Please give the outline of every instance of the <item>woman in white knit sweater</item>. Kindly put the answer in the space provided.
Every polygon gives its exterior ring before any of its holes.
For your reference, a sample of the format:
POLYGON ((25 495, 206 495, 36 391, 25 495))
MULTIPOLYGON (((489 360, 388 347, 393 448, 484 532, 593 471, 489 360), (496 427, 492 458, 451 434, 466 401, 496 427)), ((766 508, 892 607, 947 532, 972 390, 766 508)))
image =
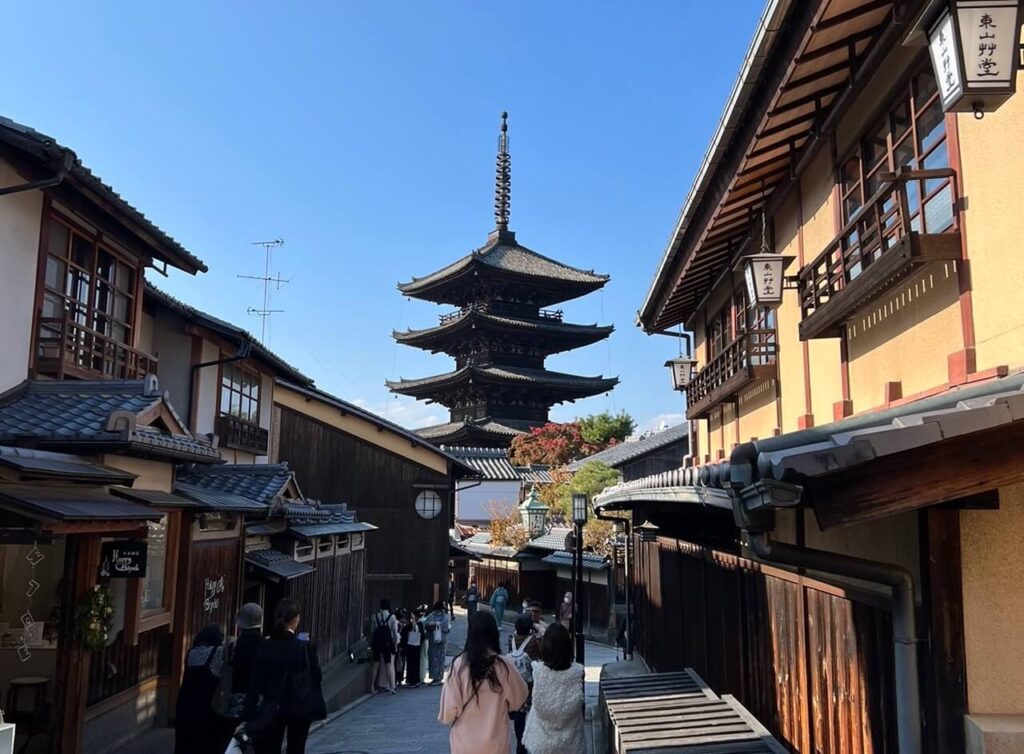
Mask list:
POLYGON ((544 635, 541 648, 542 660, 533 662, 533 695, 523 737, 523 744, 530 754, 584 754, 584 667, 573 661, 573 647, 571 635, 565 627, 557 623, 548 627, 544 635))

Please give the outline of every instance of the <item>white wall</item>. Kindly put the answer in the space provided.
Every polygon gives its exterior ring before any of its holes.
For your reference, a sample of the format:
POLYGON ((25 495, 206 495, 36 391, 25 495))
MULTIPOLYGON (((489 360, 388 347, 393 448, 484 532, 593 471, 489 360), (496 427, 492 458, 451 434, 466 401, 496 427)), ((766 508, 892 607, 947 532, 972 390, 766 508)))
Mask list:
POLYGON ((494 502, 504 506, 517 506, 520 501, 521 481, 486 481, 477 485, 471 482, 460 482, 456 491, 455 515, 458 522, 485 522, 490 520, 490 503, 494 502))
MULTIPOLYGON (((0 360, 0 391, 6 390, 27 378, 31 343, 32 325, 43 196, 41 191, 28 191, 0 197, 0 351, 4 355, 0 360)), ((26 182, 24 178, 13 171, 5 163, 0 163, 0 186, 11 186, 26 182)))
MULTIPOLYGON (((219 368, 215 365, 198 370, 199 375, 196 402, 196 426, 195 431, 200 434, 214 433, 219 397, 219 368)), ((211 362, 220 358, 220 350, 213 344, 204 340, 202 350, 201 363, 211 362)))

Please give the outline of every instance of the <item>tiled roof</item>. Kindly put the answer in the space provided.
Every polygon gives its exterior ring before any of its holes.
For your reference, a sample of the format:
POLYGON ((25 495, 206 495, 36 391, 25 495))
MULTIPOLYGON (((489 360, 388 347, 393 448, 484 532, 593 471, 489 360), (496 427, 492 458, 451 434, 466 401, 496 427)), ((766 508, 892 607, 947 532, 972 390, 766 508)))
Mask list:
POLYGON ((487 365, 483 366, 469 366, 450 372, 421 378, 386 382, 387 387, 396 392, 400 392, 438 385, 452 384, 475 377, 481 377, 503 382, 533 384, 594 393, 609 390, 619 382, 617 378, 606 378, 602 376, 588 377, 535 368, 487 365))
POLYGON ((138 225, 142 231, 153 238, 158 244, 149 246, 155 256, 187 272, 207 271, 206 265, 137 209, 120 196, 111 186, 105 183, 80 161, 77 155, 70 149, 61 145, 53 138, 24 125, 0 116, 0 141, 48 163, 55 169, 59 163, 68 167, 68 174, 73 181, 80 182, 84 189, 94 192, 102 199, 109 202, 125 215, 127 220, 138 225))
POLYGON ((10 484, 0 483, 0 508, 9 509, 32 519, 71 521, 82 520, 159 520, 161 515, 150 508, 109 493, 104 488, 80 485, 10 484))
POLYGON ((563 550, 567 547, 567 538, 574 531, 570 528, 560 527, 552 527, 551 530, 540 536, 529 541, 527 546, 534 548, 554 551, 563 550))
POLYGON ((269 507, 259 502, 224 491, 213 489, 208 489, 194 485, 180 482, 174 485, 174 492, 198 503, 213 511, 230 511, 260 513, 269 514, 269 507))
MULTIPOLYGON (((576 472, 589 462, 600 462, 612 467, 617 468, 631 461, 649 453, 655 452, 686 438, 688 431, 688 424, 684 422, 659 432, 649 434, 636 440, 621 442, 604 450, 573 462, 568 467, 570 471, 576 472)), ((682 463, 684 453, 680 454, 679 462, 682 463)))
POLYGON ((507 451, 501 448, 487 448, 452 446, 442 446, 447 452, 460 459, 480 473, 483 479, 490 481, 517 481, 521 479, 519 472, 509 461, 507 451))
POLYGON ((178 418, 165 394, 159 390, 155 376, 141 380, 62 381, 44 380, 28 380, 0 396, 0 443, 51 448, 103 448, 132 450, 140 454, 211 463, 220 461, 219 453, 207 443, 195 438, 184 429, 184 423, 178 418), (182 428, 182 433, 173 434, 151 427, 137 425, 138 416, 157 408, 162 403, 182 428))
POLYGON ((549 466, 533 465, 529 466, 516 467, 516 469, 525 483, 548 484, 555 483, 549 466))
POLYGON ((460 433, 477 433, 483 435, 495 435, 502 438, 510 438, 528 431, 529 424, 524 423, 522 428, 518 428, 508 421, 504 420, 498 421, 486 418, 477 420, 470 420, 462 422, 452 422, 420 428, 414 431, 420 436, 427 439, 438 440, 460 433))
POLYGON ((274 549, 264 549, 246 552, 245 557, 247 567, 251 567, 270 575, 279 580, 287 580, 299 577, 315 570, 313 566, 295 561, 291 556, 274 549))
MULTIPOLYGON (((542 562, 555 566, 572 567, 573 563, 573 554, 562 549, 542 558, 542 562)), ((584 552, 582 558, 583 568, 586 570, 593 570, 598 571, 606 569, 609 564, 606 558, 592 553, 584 552)))
POLYGON ((267 363, 288 379, 299 384, 312 385, 313 380, 268 349, 245 329, 213 316, 179 300, 159 289, 147 280, 145 290, 146 299, 160 304, 175 312, 186 320, 200 325, 234 341, 240 350, 246 349, 255 358, 267 363))
POLYGON ((35 479, 54 478, 112 484, 131 484, 137 475, 125 471, 93 462, 86 458, 74 455, 50 451, 12 447, 0 446, 0 465, 17 471, 21 479, 35 479))
POLYGON ((411 294, 463 271, 475 263, 505 272, 550 280, 597 285, 602 285, 607 282, 609 276, 576 268, 541 255, 515 242, 509 242, 500 238, 494 238, 482 247, 439 270, 421 278, 413 278, 412 282, 399 284, 398 289, 404 293, 411 294))
POLYGON ((429 441, 417 431, 408 430, 361 407, 336 397, 312 386, 299 385, 283 380, 276 380, 275 384, 311 399, 333 406, 347 414, 351 414, 380 428, 385 429, 407 440, 415 446, 422 447, 440 455, 453 463, 456 476, 474 476, 476 471, 429 441))
POLYGON ((614 331, 614 325, 600 326, 595 323, 590 325, 567 323, 549 319, 526 319, 494 314, 473 308, 466 311, 463 315, 436 326, 417 330, 393 331, 392 336, 400 342, 422 339, 449 331, 455 331, 473 323, 491 324, 511 329, 527 331, 531 333, 563 335, 595 340, 606 337, 614 331))
POLYGON ((178 470, 177 482, 208 491, 226 493, 249 500, 263 506, 270 506, 277 502, 293 476, 286 463, 275 464, 223 465, 211 468, 194 467, 178 470))

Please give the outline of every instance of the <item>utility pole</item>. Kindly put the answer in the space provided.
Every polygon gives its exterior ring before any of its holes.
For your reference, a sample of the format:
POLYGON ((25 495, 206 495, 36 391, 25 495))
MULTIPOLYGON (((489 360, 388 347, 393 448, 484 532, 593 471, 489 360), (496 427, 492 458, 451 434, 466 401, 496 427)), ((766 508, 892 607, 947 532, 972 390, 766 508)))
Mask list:
POLYGON ((275 285, 278 291, 282 285, 289 283, 291 279, 282 279, 279 272, 271 277, 270 270, 272 252, 274 248, 282 247, 285 243, 283 239, 279 238, 273 240, 252 242, 251 245, 264 247, 265 256, 265 269, 263 275, 238 275, 239 278, 258 280, 263 282, 263 295, 262 308, 249 307, 246 312, 261 318, 261 333, 260 340, 262 344, 266 346, 270 328, 270 318, 273 313, 280 313, 284 310, 271 308, 271 283, 275 285))

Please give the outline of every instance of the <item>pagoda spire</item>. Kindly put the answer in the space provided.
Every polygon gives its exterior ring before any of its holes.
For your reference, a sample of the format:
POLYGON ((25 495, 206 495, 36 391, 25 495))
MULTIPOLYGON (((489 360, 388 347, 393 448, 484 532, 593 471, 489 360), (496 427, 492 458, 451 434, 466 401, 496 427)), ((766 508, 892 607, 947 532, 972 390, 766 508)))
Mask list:
POLYGON ((496 163, 495 194, 495 201, 494 206, 497 231, 507 231, 510 214, 511 184, 511 174, 510 155, 508 149, 508 130, 507 123, 508 113, 503 111, 501 115, 502 120, 498 142, 498 151, 496 163))

